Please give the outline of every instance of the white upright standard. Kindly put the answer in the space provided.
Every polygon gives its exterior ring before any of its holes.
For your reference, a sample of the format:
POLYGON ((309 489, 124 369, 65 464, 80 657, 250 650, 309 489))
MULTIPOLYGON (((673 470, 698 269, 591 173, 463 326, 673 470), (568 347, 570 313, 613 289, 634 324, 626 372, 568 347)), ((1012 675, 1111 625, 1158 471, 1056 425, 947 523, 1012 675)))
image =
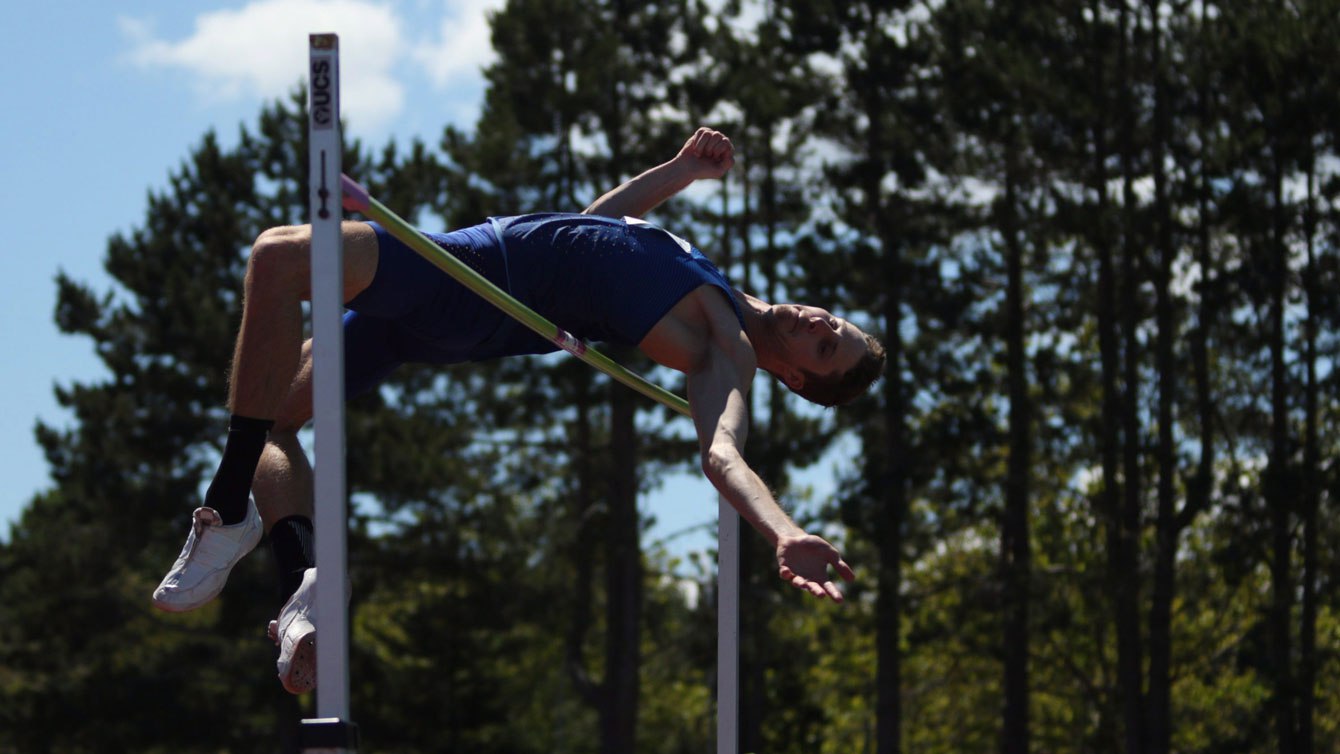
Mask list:
POLYGON ((718 550, 718 644, 717 651, 718 669, 717 692, 717 754, 738 754, 739 671, 740 593, 740 516, 724 497, 719 495, 718 550))
POLYGON ((309 134, 310 164, 309 183, 312 233, 311 266, 311 308, 313 351, 314 474, 316 555, 318 574, 315 602, 317 618, 317 720, 303 720, 301 735, 304 752, 339 752, 356 750, 356 731, 349 721, 348 618, 345 596, 346 560, 345 392, 344 388, 341 172, 342 147, 339 99, 339 46, 336 34, 309 35, 309 134))

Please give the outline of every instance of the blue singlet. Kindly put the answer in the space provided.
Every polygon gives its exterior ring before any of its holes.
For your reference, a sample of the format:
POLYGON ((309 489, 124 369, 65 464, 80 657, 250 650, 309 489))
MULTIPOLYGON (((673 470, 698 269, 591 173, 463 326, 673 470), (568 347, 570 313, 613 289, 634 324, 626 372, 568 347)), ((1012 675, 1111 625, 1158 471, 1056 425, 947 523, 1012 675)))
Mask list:
MULTIPOLYGON (((491 218, 490 222, 444 234, 426 234, 439 245, 551 322, 584 340, 635 346, 670 309, 688 293, 705 284, 717 286, 731 302, 743 327, 743 319, 728 280, 696 249, 682 239, 647 223, 579 214, 551 213, 491 218)), ((501 311, 426 261, 373 222, 379 244, 379 264, 372 284, 350 302, 345 320, 346 392, 352 397, 373 388, 402 362, 444 364, 555 351, 558 346, 504 315, 501 311)))

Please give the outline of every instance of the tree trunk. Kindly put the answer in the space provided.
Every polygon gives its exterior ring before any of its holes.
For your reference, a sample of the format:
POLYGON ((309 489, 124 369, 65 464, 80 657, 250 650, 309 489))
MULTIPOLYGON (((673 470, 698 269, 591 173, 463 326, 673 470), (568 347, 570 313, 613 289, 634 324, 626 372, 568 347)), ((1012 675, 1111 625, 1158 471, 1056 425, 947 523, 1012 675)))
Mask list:
POLYGON ((607 621, 606 672, 601 720, 603 754, 628 754, 634 751, 638 703, 640 655, 639 639, 642 598, 642 566, 640 558, 637 499, 637 441, 634 393, 612 380, 609 384, 611 411, 611 473, 609 499, 609 522, 606 545, 607 621))
MULTIPOLYGON (((769 710, 766 689, 766 666, 781 659, 774 657, 768 628, 772 611, 768 596, 775 578, 774 554, 762 539, 750 536, 741 551, 754 566, 739 565, 748 598, 747 607, 742 607, 742 624, 749 629, 744 644, 748 651, 747 657, 742 657, 741 686, 743 691, 741 707, 740 752, 764 751, 763 731, 767 726, 766 717, 769 710)), ((779 301, 777 275, 779 252, 776 242, 778 220, 776 172, 776 154, 772 147, 774 130, 771 124, 763 124, 755 137, 763 173, 758 197, 759 221, 764 232, 764 246, 761 250, 762 290, 768 301, 779 301)), ((745 453, 751 465, 767 483, 773 484, 782 477, 786 460, 777 427, 786 411, 784 390, 776 380, 768 380, 766 384, 768 426, 762 431, 754 431, 757 425, 750 411, 748 435, 751 439, 745 453)))
MULTIPOLYGON (((1104 522, 1110 572, 1117 568, 1114 553, 1119 552, 1122 490, 1121 469, 1122 434, 1122 396, 1120 390, 1121 363, 1117 299, 1118 281, 1113 258, 1112 224, 1109 218, 1108 119, 1099 116, 1092 124, 1094 150, 1090 189, 1097 198, 1092 241, 1098 261, 1096 312, 1100 354, 1101 416, 1098 443, 1101 458, 1102 482, 1096 505, 1099 520, 1104 522)), ((1109 104, 1104 97, 1110 84, 1106 76, 1107 66, 1102 51, 1090 48, 1094 96, 1098 98, 1096 112, 1104 114, 1109 104)), ((1101 709, 1098 727, 1099 736, 1105 738, 1111 731, 1113 716, 1101 709)), ((1095 28, 1101 24, 1100 8, 1094 7, 1093 14, 1095 28)))
MULTIPOLYGON (((607 626, 606 667, 601 725, 603 754, 630 754, 634 751, 639 698, 640 647, 640 625, 643 594, 638 512, 638 461, 635 394, 612 379, 609 383, 611 460, 608 500, 609 509, 606 546, 607 626)), ((609 109, 601 121, 610 146, 611 162, 616 172, 626 163, 625 132, 627 112, 622 82, 612 77, 609 83, 609 109)), ((623 2, 617 2, 616 17, 625 17, 623 2)))
POLYGON ((1175 504, 1176 451, 1174 435, 1174 405, 1177 386, 1173 347, 1176 325, 1173 309, 1172 270, 1175 253, 1172 235, 1172 213, 1169 207, 1166 171, 1163 164, 1170 131, 1165 77, 1162 70, 1162 48, 1159 0, 1150 0, 1152 59, 1151 67, 1154 78, 1154 126, 1152 156, 1155 192, 1154 221, 1156 228, 1157 263, 1155 281, 1157 338, 1156 347, 1156 378, 1158 382, 1157 420, 1158 424, 1157 456, 1158 476, 1155 527, 1155 558, 1149 619, 1149 657, 1147 715, 1149 751, 1153 754, 1166 754, 1171 748, 1171 700, 1172 606, 1175 590, 1175 571, 1180 532, 1175 504))
POLYGON ((576 524, 570 553, 575 569, 575 580, 572 593, 572 613, 565 644, 565 664, 575 690, 584 701, 598 710, 600 706, 599 687, 591 678, 584 662, 583 647, 592 623, 593 583, 595 568, 595 549, 589 545, 597 535, 592 525, 591 514, 595 497, 595 477, 592 460, 595 453, 591 437, 591 412, 590 377, 579 377, 575 399, 577 415, 571 442, 577 480, 573 517, 576 524))
POLYGON ((876 754, 900 754, 902 713, 900 641, 902 617, 901 583, 904 521, 906 509, 906 399, 902 371, 904 345, 901 330, 902 288, 901 233, 889 207, 882 204, 880 186, 884 171, 885 149, 878 124, 882 123, 884 106, 876 82, 864 82, 864 102, 870 126, 867 130, 867 163, 864 184, 870 227, 878 229, 883 249, 881 263, 885 294, 883 316, 886 351, 886 366, 883 381, 883 420, 885 425, 884 474, 875 487, 881 492, 874 527, 879 558, 876 606, 876 754))
MULTIPOLYGON (((1211 154, 1210 85, 1207 77, 1198 83, 1197 114, 1199 121, 1200 166, 1197 178, 1197 219, 1196 260, 1201 273, 1198 285, 1197 323, 1190 337, 1190 348, 1195 389, 1195 399, 1200 453, 1195 474, 1188 482, 1186 503, 1178 516, 1177 532, 1186 529, 1200 512, 1208 509, 1213 495, 1216 455, 1216 441, 1213 382, 1210 369, 1209 342, 1217 324, 1219 303, 1219 283, 1212 254, 1210 206, 1210 167, 1208 161, 1211 154)), ((1168 708, 1166 724, 1169 732, 1163 739, 1166 751, 1170 746, 1170 733, 1172 726, 1170 703, 1160 702, 1168 708)), ((1201 24, 1204 30, 1205 20, 1202 15, 1201 24)), ((1169 690, 1172 681, 1166 681, 1169 690)))
POLYGON ((1307 203, 1305 214, 1307 258, 1305 280, 1306 306, 1304 357, 1305 362, 1303 486, 1302 534, 1303 538, 1302 611, 1300 626, 1298 732, 1298 751, 1302 754, 1312 754, 1315 748, 1313 721, 1315 707, 1317 658, 1316 631, 1318 604, 1317 586, 1318 548, 1319 466, 1316 355, 1317 322, 1319 315, 1315 282, 1318 276, 1315 263, 1315 211, 1314 200, 1315 156, 1310 155, 1307 174, 1307 203))
POLYGON ((1269 343, 1271 362, 1271 418, 1270 443, 1265 481, 1265 494, 1271 526, 1271 554, 1270 565, 1272 600, 1269 612, 1270 638, 1270 656, 1273 673, 1273 707, 1279 754, 1295 754, 1295 690, 1292 671, 1291 613, 1293 604, 1291 506, 1289 484, 1289 454, 1286 351, 1284 323, 1287 287, 1287 252, 1284 239, 1283 179, 1279 143, 1275 139, 1273 161, 1273 224, 1268 253, 1269 284, 1270 288, 1269 343))
MULTIPOLYGON (((877 658, 876 685, 876 754, 898 754, 901 750, 901 655, 900 644, 902 609, 901 592, 902 534, 906 503, 904 387, 899 373, 903 344, 899 329, 901 296, 896 274, 885 275, 888 286, 884 317, 887 365, 883 386, 885 403, 884 418, 887 443, 885 451, 886 474, 879 487, 882 493, 876 530, 879 559, 878 592, 876 603, 876 636, 877 658)), ((896 270, 896 247, 886 247, 885 270, 896 270)))
POLYGON ((1136 209, 1138 200, 1135 194, 1135 105, 1132 100, 1129 13, 1124 2, 1120 10, 1119 59, 1122 124, 1121 143, 1123 178, 1123 204, 1122 325, 1124 346, 1123 457, 1124 491, 1118 520, 1109 535, 1109 578, 1114 601, 1114 618, 1117 637, 1117 689, 1122 711, 1124 748, 1127 754, 1143 754, 1145 737, 1142 685, 1143 667, 1140 631, 1138 545, 1141 520, 1142 475, 1141 470, 1140 414, 1139 273, 1140 236, 1136 209))
POLYGON ((1008 147, 1005 195, 1002 226, 1006 247, 1007 282, 1006 305, 1007 374, 1009 402, 1009 449, 1004 512, 1001 530, 1001 561, 1003 592, 1004 707, 1001 751, 1005 754, 1026 754, 1029 750, 1029 691, 1028 687, 1030 547, 1029 534, 1029 484, 1031 457, 1031 416, 1026 368, 1023 273, 1023 248, 1018 229, 1018 210, 1017 147, 1013 138, 1008 147))

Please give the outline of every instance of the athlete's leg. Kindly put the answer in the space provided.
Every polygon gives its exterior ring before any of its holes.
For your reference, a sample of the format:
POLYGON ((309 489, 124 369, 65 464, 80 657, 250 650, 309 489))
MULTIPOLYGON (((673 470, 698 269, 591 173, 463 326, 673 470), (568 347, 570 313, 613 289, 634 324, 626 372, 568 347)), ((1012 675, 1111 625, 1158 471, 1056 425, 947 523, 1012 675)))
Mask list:
POLYGON ((267 530, 279 582, 281 610, 277 618, 268 624, 267 633, 280 649, 277 665, 278 676, 285 689, 296 694, 311 690, 315 684, 315 624, 305 617, 312 606, 311 593, 315 583, 314 519, 314 483, 312 467, 296 435, 311 417, 312 377, 311 340, 303 343, 302 356, 294 382, 283 404, 257 468, 253 484, 253 494, 267 530), (307 577, 307 589, 294 604, 294 597, 307 577))
MULTIPOLYGON (((298 366, 293 380, 277 414, 277 418, 254 474, 252 491, 267 532, 281 519, 296 515, 311 517, 314 512, 312 470, 296 434, 312 419, 313 371, 311 339, 302 344, 298 366)), ((351 399, 373 390, 400 365, 405 356, 396 345, 395 325, 391 320, 351 313, 344 318, 345 394, 351 399)))
MULTIPOLYGON (((310 287, 310 226, 266 230, 254 243, 246 277, 242 327, 238 337, 230 383, 230 430, 219 468, 206 493, 205 505, 194 513, 192 531, 178 559, 154 593, 154 605, 166 610, 191 610, 213 599, 221 590, 233 565, 258 543, 263 522, 249 499, 253 476, 266 445, 266 437, 295 379, 301 352, 301 301, 308 298, 310 287)), ((377 269, 378 247, 375 232, 363 223, 344 223, 344 281, 346 302, 368 287, 377 269)), ((309 494, 295 499, 311 499, 309 494)))
MULTIPOLYGON (((236 524, 246 516, 252 477, 270 429, 294 379, 302 344, 302 301, 309 298, 310 280, 311 227, 307 226, 271 229, 261 234, 253 246, 246 277, 242 324, 237 341, 230 382, 230 430, 219 468, 206 493, 205 506, 217 511, 224 525, 236 524)), ((378 263, 378 246, 374 231, 364 223, 347 223, 343 225, 345 301, 350 299, 369 286, 378 263)))
POLYGON ((303 343, 298 368, 288 393, 280 408, 254 476, 252 492, 268 533, 276 522, 288 516, 301 515, 310 518, 313 514, 313 481, 311 465, 298 439, 298 432, 312 418, 312 375, 311 340, 303 343))
MULTIPOLYGON (((269 534, 281 588, 281 602, 293 594, 302 581, 305 570, 315 565, 313 547, 313 470, 296 434, 312 417, 312 351, 310 340, 303 344, 298 368, 254 475, 252 490, 259 513, 269 534)), ((345 355, 344 376, 346 394, 352 398, 374 389, 400 364, 404 356, 397 347, 396 326, 392 320, 351 313, 344 320, 345 355)))
POLYGON ((298 370, 258 463, 252 485, 252 494, 269 537, 279 581, 281 606, 300 585, 304 570, 315 565, 313 518, 313 475, 311 465, 298 439, 298 432, 312 416, 312 376, 311 343, 310 339, 303 344, 298 370))
MULTIPOLYGON (((242 323, 237 340, 230 381, 229 406, 233 414, 274 421, 293 383, 300 359, 302 340, 302 301, 309 299, 311 230, 310 225, 270 229, 259 237, 253 247, 247 270, 242 323)), ((378 246, 373 228, 363 223, 346 222, 343 226, 344 250, 344 301, 349 301, 370 285, 377 268, 378 246)))
POLYGON ((315 684, 315 632, 313 591, 316 579, 313 518, 314 504, 314 483, 312 467, 296 435, 312 416, 312 375, 311 340, 304 342, 297 372, 256 470, 253 486, 253 495, 267 529, 279 581, 281 609, 277 618, 269 623, 266 634, 278 645, 277 672, 284 689, 296 694, 311 690, 315 684))

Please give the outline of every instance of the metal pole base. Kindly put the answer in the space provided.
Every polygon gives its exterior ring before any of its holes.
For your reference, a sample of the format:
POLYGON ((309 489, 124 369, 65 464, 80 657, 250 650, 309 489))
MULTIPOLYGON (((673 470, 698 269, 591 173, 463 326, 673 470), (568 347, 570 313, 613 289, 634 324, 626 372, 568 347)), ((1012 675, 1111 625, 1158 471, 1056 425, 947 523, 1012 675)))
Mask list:
POLYGON ((305 754, 341 754, 357 751, 358 729, 355 723, 337 718, 302 719, 299 732, 299 742, 301 750, 305 754))

